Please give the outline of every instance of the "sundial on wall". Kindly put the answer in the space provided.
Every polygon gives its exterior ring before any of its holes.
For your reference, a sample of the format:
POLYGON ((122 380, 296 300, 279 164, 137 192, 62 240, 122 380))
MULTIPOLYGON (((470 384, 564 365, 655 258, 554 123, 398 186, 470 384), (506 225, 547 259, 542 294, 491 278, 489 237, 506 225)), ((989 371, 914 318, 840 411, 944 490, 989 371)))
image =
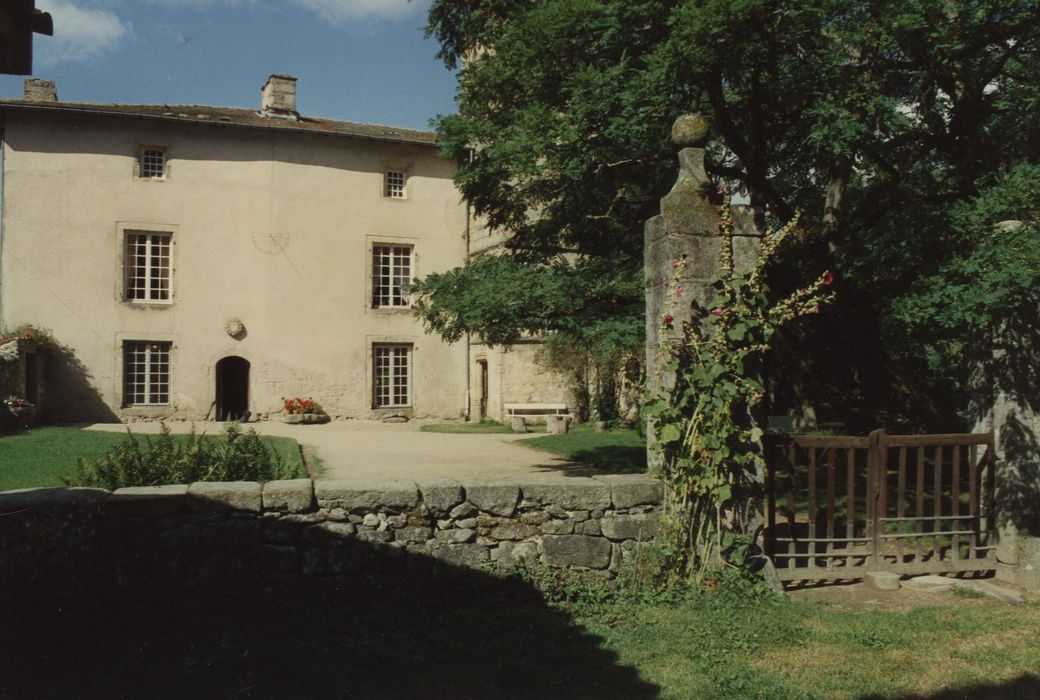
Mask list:
POLYGON ((291 238, 288 233, 266 232, 257 232, 252 234, 253 245, 262 253, 270 255, 276 255, 282 253, 287 247, 291 238))

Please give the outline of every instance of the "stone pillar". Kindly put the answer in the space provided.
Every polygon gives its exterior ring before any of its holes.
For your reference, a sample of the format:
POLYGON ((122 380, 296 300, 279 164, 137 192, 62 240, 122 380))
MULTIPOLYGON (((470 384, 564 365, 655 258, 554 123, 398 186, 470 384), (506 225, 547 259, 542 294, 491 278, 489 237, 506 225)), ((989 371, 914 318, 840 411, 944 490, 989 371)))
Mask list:
POLYGON ((1036 369, 1040 364, 1040 358, 1029 333, 1018 333, 1008 324, 995 333, 991 363, 987 371, 992 389, 992 413, 980 427, 993 429, 997 463, 997 484, 998 576, 1033 591, 1040 591, 1040 400, 1036 392, 1036 369))
MULTIPOLYGON (((659 334, 670 292, 666 287, 674 275, 673 261, 686 256, 686 265, 680 283, 683 287, 683 302, 672 309, 674 329, 680 329, 683 322, 703 313, 715 293, 711 286, 720 273, 720 252, 724 240, 719 234, 717 205, 721 203, 704 169, 705 148, 709 133, 708 123, 701 115, 679 116, 672 127, 672 140, 678 148, 679 171, 677 180, 671 191, 661 199, 660 214, 646 221, 644 233, 644 255, 646 294, 646 361, 648 388, 652 391, 674 385, 674 375, 662 372, 659 343, 659 334)), ((737 267, 749 268, 757 257, 760 237, 750 212, 741 207, 734 207, 734 260, 737 267)), ((655 464, 656 454, 651 450, 648 455, 651 465, 655 464)))
MULTIPOLYGON (((676 120, 672 129, 672 139, 678 148, 679 171, 677 180, 671 191, 661 199, 660 214, 646 221, 644 233, 644 254, 646 297, 647 374, 651 389, 672 384, 675 378, 661 374, 658 341, 662 318, 670 292, 665 285, 674 277, 673 261, 686 256, 686 266, 681 281, 684 302, 675 307, 673 326, 678 328, 692 317, 696 309, 704 311, 714 295, 712 284, 719 275, 721 247, 724 241, 718 232, 719 217, 716 207, 720 203, 704 168, 705 146, 708 140, 708 123, 699 115, 683 115, 676 120)), ((734 258, 736 266, 747 268, 753 264, 758 252, 759 234, 755 229, 752 215, 742 207, 734 207, 734 258)))

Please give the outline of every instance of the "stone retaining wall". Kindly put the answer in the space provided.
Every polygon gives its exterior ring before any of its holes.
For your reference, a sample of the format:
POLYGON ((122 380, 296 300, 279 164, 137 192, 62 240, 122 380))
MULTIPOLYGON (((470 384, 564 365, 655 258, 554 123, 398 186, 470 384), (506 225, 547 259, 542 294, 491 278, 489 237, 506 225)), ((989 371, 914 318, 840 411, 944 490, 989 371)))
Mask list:
POLYGON ((32 586, 63 580, 104 585, 157 575, 203 581, 220 573, 282 574, 345 574, 407 571, 411 560, 482 569, 487 567, 507 569, 521 560, 556 567, 599 572, 612 577, 640 541, 651 539, 658 531, 663 493, 662 483, 639 474, 594 477, 536 477, 521 480, 423 481, 299 480, 267 482, 202 483, 107 490, 76 488, 32 489, 0 493, 0 584, 32 586))

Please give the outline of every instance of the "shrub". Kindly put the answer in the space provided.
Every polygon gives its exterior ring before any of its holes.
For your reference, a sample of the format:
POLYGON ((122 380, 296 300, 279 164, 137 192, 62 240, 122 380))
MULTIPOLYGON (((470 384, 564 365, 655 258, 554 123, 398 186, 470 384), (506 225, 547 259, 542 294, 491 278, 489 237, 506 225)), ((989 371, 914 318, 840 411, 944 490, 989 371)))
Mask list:
POLYGON ((181 439, 174 438, 168 426, 163 423, 159 437, 139 439, 127 429, 127 438, 99 459, 92 461, 77 459, 75 476, 63 479, 67 485, 114 489, 129 486, 148 486, 164 484, 191 483, 197 481, 263 481, 300 476, 305 472, 299 461, 287 462, 265 445, 253 428, 243 432, 237 424, 231 423, 220 438, 212 438, 195 432, 194 428, 181 439))

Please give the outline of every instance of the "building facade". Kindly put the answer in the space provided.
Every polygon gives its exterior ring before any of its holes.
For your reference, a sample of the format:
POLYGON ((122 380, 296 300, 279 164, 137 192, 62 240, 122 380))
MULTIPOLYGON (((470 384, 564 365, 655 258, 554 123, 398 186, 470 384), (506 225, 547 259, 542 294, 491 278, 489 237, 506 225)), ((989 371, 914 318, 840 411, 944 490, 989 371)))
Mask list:
POLYGON ((49 329, 65 350, 48 364, 48 418, 52 420, 217 419, 266 416, 282 411, 282 397, 313 397, 330 417, 379 417, 394 413, 418 417, 460 418, 470 411, 467 346, 450 346, 427 334, 412 315, 404 286, 413 278, 464 264, 469 236, 467 210, 451 180, 456 166, 437 155, 432 133, 301 117, 296 110, 296 80, 273 75, 262 89, 260 109, 75 104, 58 102, 51 83, 28 81, 26 99, 0 101, 3 130, 3 206, 0 233, 0 321, 9 329, 28 322, 49 329))

